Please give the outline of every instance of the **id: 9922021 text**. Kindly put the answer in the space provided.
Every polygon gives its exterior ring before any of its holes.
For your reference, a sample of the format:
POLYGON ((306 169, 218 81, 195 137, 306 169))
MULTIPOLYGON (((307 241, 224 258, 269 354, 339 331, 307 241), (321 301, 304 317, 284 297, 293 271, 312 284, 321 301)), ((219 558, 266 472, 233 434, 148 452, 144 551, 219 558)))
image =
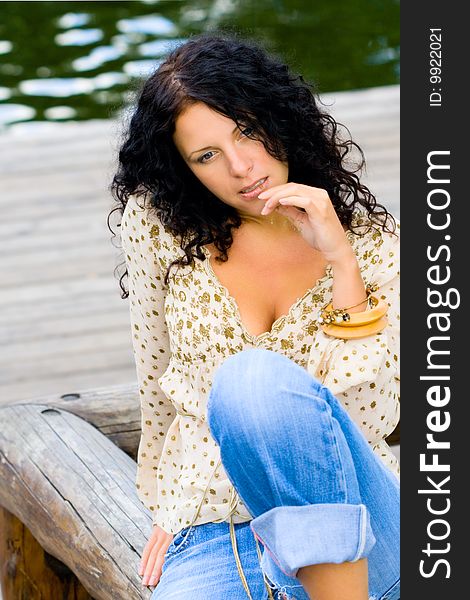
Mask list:
POLYGON ((431 90, 429 96, 429 105, 432 107, 440 107, 442 104, 442 89, 441 85, 442 81, 442 30, 439 28, 430 28, 429 33, 429 82, 431 85, 431 90))

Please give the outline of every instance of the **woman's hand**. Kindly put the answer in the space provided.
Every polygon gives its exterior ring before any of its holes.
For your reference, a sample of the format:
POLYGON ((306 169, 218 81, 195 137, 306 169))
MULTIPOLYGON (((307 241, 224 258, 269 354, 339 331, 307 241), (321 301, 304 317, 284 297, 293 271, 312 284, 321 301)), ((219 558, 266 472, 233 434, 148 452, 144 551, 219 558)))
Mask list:
POLYGON ((262 216, 269 214, 274 210, 287 217, 298 229, 303 237, 312 247, 321 252, 326 259, 333 267, 333 279, 332 292, 334 308, 351 307, 350 312, 357 312, 365 310, 366 300, 366 290, 355 254, 331 201, 325 189, 316 188, 301 184, 288 183, 279 186, 275 186, 265 191, 258 196, 262 200, 266 200, 265 206, 261 212, 262 216))
POLYGON ((291 182, 270 188, 261 193, 258 198, 266 202, 261 214, 266 216, 275 210, 287 217, 299 231, 304 239, 314 248, 322 253, 328 262, 332 264, 349 261, 354 257, 353 251, 344 230, 326 190, 291 182))
POLYGON ((139 569, 139 575, 143 576, 141 585, 146 586, 150 585, 155 586, 161 577, 162 567, 164 560, 164 556, 175 535, 164 532, 159 526, 154 525, 151 535, 144 549, 139 569))

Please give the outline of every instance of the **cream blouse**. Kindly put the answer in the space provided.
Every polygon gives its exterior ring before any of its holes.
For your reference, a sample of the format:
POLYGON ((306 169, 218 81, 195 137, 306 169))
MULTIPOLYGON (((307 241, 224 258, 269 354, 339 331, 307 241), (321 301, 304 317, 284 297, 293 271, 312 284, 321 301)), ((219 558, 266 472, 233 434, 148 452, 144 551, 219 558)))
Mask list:
MULTIPOLYGON (((270 331, 255 336, 248 333, 243 324, 235 301, 216 276, 209 261, 210 251, 204 247, 205 260, 195 259, 195 267, 172 267, 168 286, 164 285, 164 275, 169 264, 184 253, 178 241, 149 210, 141 210, 135 198, 130 197, 122 218, 121 235, 128 270, 131 329, 141 407, 142 432, 138 451, 137 488, 139 498, 153 514, 153 523, 173 534, 190 525, 231 519, 233 523, 249 521, 252 517, 231 484, 220 461, 220 453, 206 422, 206 405, 214 372, 226 357, 249 347, 260 347, 282 353, 306 369, 333 392, 362 431, 377 456, 398 476, 400 466, 385 440, 399 422, 399 239, 377 227, 367 233, 363 226, 359 237, 348 230, 347 236, 356 254, 365 283, 376 283, 379 287, 377 294, 389 304, 388 316, 389 324, 382 332, 360 339, 346 341, 326 335, 317 324, 320 309, 332 299, 332 268, 328 265, 325 275, 274 322, 270 331)), ((354 219, 359 226, 367 224, 366 212, 357 212, 354 219)))

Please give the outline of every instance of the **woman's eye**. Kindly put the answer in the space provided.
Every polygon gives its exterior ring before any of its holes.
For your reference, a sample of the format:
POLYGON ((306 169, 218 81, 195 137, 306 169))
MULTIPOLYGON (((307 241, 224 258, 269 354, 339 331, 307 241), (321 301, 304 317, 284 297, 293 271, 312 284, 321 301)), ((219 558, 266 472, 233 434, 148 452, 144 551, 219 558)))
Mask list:
POLYGON ((254 130, 254 129, 250 127, 247 127, 241 130, 241 131, 244 136, 248 137, 253 134, 254 130))
POLYGON ((198 158, 198 162, 203 163, 207 162, 212 156, 210 156, 214 153, 211 151, 206 153, 205 154, 198 158))

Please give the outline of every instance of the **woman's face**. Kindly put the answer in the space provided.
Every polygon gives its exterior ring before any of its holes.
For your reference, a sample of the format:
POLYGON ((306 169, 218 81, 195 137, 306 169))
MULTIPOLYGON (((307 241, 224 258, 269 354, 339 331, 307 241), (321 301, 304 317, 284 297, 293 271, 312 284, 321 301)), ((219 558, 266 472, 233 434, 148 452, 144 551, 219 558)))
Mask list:
POLYGON ((288 183, 288 169, 287 164, 276 159, 267 152, 261 141, 250 139, 245 134, 251 134, 252 130, 238 128, 233 120, 218 113, 200 101, 191 105, 180 114, 176 121, 173 139, 176 147, 190 169, 206 188, 223 202, 237 209, 241 216, 259 216, 265 202, 256 197, 264 190, 273 186, 288 183), (253 185, 261 181, 260 185, 253 189, 253 185))

